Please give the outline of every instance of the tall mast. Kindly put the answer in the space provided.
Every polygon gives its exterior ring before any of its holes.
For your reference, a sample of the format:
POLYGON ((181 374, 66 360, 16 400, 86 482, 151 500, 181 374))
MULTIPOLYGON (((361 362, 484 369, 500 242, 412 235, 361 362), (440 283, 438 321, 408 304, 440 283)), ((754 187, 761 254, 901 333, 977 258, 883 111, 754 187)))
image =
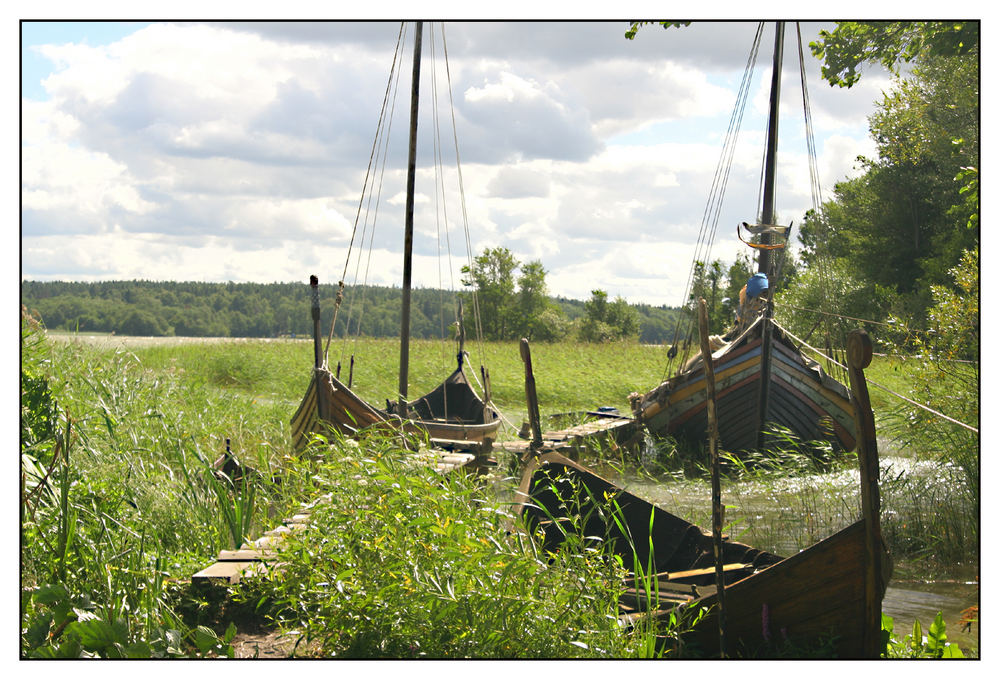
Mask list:
MULTIPOLYGON (((775 189, 776 161, 778 138, 778 114, 780 95, 780 86, 784 37, 784 22, 777 22, 776 26, 769 109, 763 197, 761 223, 765 225, 773 225, 775 221, 775 189)), ((758 271, 767 274, 770 280, 773 268, 769 249, 760 249, 758 264, 758 271)), ((765 244, 771 244, 771 234, 763 233, 760 241, 765 244)))
POLYGON ((399 392, 399 415, 406 417, 406 401, 408 389, 408 371, 410 324, 414 200, 415 173, 421 49, 422 45, 422 22, 417 21, 415 26, 414 50, 411 93, 408 165, 407 170, 405 216, 404 251, 400 340, 399 392))
MULTIPOLYGON (((772 73, 765 167, 764 189, 761 222, 765 225, 773 225, 775 221, 774 201, 778 131, 778 114, 780 95, 780 86, 784 36, 784 22, 776 22, 772 73)), ((764 428, 767 420, 771 366, 771 345, 772 335, 771 320, 773 312, 773 282, 771 282, 773 270, 769 248, 761 248, 758 263, 758 271, 767 274, 770 284, 761 327, 762 339, 760 373, 760 388, 758 398, 757 448, 762 449, 764 442, 764 428)), ((771 235, 765 232, 760 240, 766 245, 771 244, 771 235)))

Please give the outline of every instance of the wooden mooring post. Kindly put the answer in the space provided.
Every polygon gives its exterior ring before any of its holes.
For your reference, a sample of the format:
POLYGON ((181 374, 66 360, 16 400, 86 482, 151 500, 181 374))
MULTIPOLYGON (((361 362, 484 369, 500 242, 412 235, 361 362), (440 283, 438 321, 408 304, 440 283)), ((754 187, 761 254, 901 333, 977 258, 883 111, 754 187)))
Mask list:
POLYGON ((520 354, 525 366, 525 386, 529 423, 531 431, 531 442, 530 449, 533 453, 542 447, 542 438, 539 411, 532 366, 529 342, 525 337, 520 340, 520 354))
POLYGON ((879 460, 874 420, 864 370, 872 361, 872 343, 866 331, 858 329, 847 334, 847 356, 852 399, 854 403, 857 434, 857 449, 860 471, 862 513, 865 524, 866 537, 865 546, 865 593, 863 655, 869 658, 879 658, 881 639, 882 577, 879 478, 879 460))
POLYGON ((711 470, 712 502, 712 521, 716 584, 718 605, 719 646, 721 659, 726 657, 726 615, 724 569, 722 551, 722 535, 723 513, 721 498, 720 466, 718 450, 719 435, 716 408, 715 382, 709 338, 707 307, 705 299, 699 298, 699 332, 707 396, 706 401, 711 470))

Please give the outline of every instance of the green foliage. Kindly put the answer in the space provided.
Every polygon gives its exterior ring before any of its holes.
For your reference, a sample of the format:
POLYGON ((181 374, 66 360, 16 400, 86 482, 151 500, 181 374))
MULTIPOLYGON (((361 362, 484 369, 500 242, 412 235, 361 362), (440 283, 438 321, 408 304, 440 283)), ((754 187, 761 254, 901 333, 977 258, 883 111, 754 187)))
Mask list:
POLYGON ((298 631, 307 654, 348 658, 513 658, 618 657, 629 653, 631 641, 618 627, 616 611, 619 580, 595 554, 542 555, 523 531, 505 532, 516 520, 505 506, 487 499, 474 483, 459 476, 440 477, 431 469, 406 463, 409 456, 388 439, 366 438, 358 447, 339 440, 316 475, 330 494, 313 511, 308 530, 291 538, 281 552, 282 569, 264 587, 286 628, 298 631))
MULTIPOLYGON (((224 539, 228 530, 217 509, 208 471, 219 432, 230 432, 240 447, 253 440, 259 455, 248 462, 269 473, 271 449, 265 442, 272 439, 287 447, 286 411, 214 394, 203 380, 180 381, 188 375, 176 370, 152 372, 133 354, 112 349, 98 350, 76 343, 44 342, 45 351, 22 353, 22 371, 27 375, 45 375, 52 404, 58 399, 60 416, 53 421, 48 439, 33 439, 31 451, 21 453, 21 588, 28 593, 38 590, 47 600, 53 592, 70 592, 57 612, 49 602, 26 599, 22 612, 22 654, 34 656, 182 656, 227 654, 205 631, 189 630, 175 612, 180 594, 170 586, 169 575, 189 576, 230 541, 224 539), (85 610, 78 602, 91 602, 85 610)), ((284 498, 280 485, 263 485, 263 475, 252 478, 257 502, 285 513, 300 499, 284 498)), ((246 526, 244 533, 259 530, 246 526)))
MULTIPOLYGON (((308 287, 303 284, 252 284, 130 281, 90 283, 24 281, 21 285, 22 301, 49 329, 85 333, 105 333, 199 337, 312 337, 308 287), (134 314, 147 325, 124 324, 134 314)), ((512 278, 503 295, 495 297, 499 311, 484 306, 480 298, 485 339, 508 338, 526 337, 548 343, 563 340, 576 332, 573 320, 583 315, 584 301, 548 297, 544 279, 546 271, 539 261, 522 264, 516 283, 512 278)), ((334 333, 339 337, 399 337, 401 291, 397 288, 362 286, 346 290, 334 333)), ((452 322, 457 303, 454 292, 431 289, 412 290, 411 337, 417 339, 441 339, 452 322)), ((639 316, 642 342, 659 343, 673 339, 675 309, 636 304, 633 308, 639 316)), ((326 332, 333 320, 337 291, 334 286, 320 284, 321 326, 326 332)), ((472 321, 473 301, 466 299, 465 312, 468 337, 477 338, 472 321)))
POLYGON ((520 263, 506 247, 484 249, 482 254, 476 257, 472 265, 463 267, 463 285, 473 289, 476 298, 467 302, 471 304, 477 301, 485 340, 510 340, 522 337, 551 341, 561 339, 566 334, 566 325, 559 307, 549 300, 545 280, 546 272, 540 261, 520 263), (516 289, 515 293, 514 271, 520 269, 516 289))
POLYGON ((908 658, 951 659, 964 658, 964 654, 956 644, 947 642, 946 627, 941 613, 939 611, 934 620, 929 627, 925 635, 919 621, 915 619, 911 633, 900 640, 895 637, 893 618, 883 613, 882 618, 882 636, 883 648, 882 657, 887 658, 908 658))
POLYGON ((638 334, 640 326, 638 314, 623 298, 618 297, 610 304, 607 299, 607 292, 600 290, 593 290, 591 299, 585 305, 586 315, 579 327, 579 338, 585 342, 608 342, 634 338, 638 334))
POLYGON ((862 284, 863 293, 850 302, 837 298, 838 313, 878 321, 890 314, 906 321, 905 326, 920 329, 926 324, 925 312, 933 300, 933 287, 949 282, 949 269, 959 261, 963 251, 978 247, 979 81, 978 59, 917 55, 911 78, 898 79, 870 118, 872 135, 878 147, 878 159, 862 159, 866 174, 836 184, 834 199, 825 203, 821 213, 808 215, 798 234, 803 247, 801 257, 808 270, 824 268, 840 279, 848 272, 862 284))
POLYGON ((715 260, 707 265, 700 261, 695 261, 691 289, 687 304, 693 309, 697 309, 699 298, 705 298, 709 322, 709 332, 719 334, 731 319, 725 317, 721 310, 721 293, 723 266, 721 261, 715 260))
POLYGON ((47 462, 45 454, 46 444, 50 444, 55 432, 57 413, 57 405, 49 387, 48 377, 45 372, 48 362, 44 331, 39 320, 22 307, 20 348, 22 359, 20 375, 20 438, 22 455, 29 455, 47 462))
POLYGON ((200 625, 185 633, 176 628, 156 627, 145 639, 136 635, 125 618, 108 619, 102 616, 99 607, 86 595, 72 594, 61 583, 27 589, 21 592, 22 606, 21 651, 23 657, 42 659, 100 658, 107 659, 158 659, 194 656, 202 658, 225 657, 231 658, 235 656, 231 643, 236 633, 236 627, 230 624, 221 640, 213 630, 200 625))
POLYGON ((813 266, 800 273, 788 287, 776 295, 775 313, 779 323, 814 346, 839 346, 849 330, 863 326, 877 338, 884 337, 883 326, 863 323, 861 319, 881 319, 890 310, 898 305, 898 297, 891 289, 865 281, 843 259, 815 258, 813 266), (841 318, 829 316, 840 314, 841 318))
MULTIPOLYGON (((928 313, 929 325, 928 333, 896 337, 896 352, 915 353, 912 382, 908 392, 912 399, 965 424, 978 427, 980 419, 979 324, 979 253, 977 248, 964 254, 960 264, 951 270, 953 286, 933 286, 935 304, 928 313)), ((962 506, 973 535, 956 537, 977 543, 978 533, 980 470, 980 439, 978 434, 904 401, 888 411, 888 421, 897 439, 903 444, 933 456, 946 465, 963 472, 957 485, 964 499, 962 506)), ((941 534, 939 538, 944 540, 949 534, 941 534)))
POLYGON ((463 266, 462 271, 465 276, 462 280, 463 285, 475 289, 486 339, 512 339, 514 331, 513 326, 512 301, 515 289, 513 272, 520 264, 506 247, 488 248, 480 255, 475 258, 472 265, 463 266))
MULTIPOLYGON (((630 40, 634 39, 638 31, 642 26, 650 24, 655 22, 643 21, 632 21, 629 28, 626 32, 625 37, 630 40)), ((662 22, 657 22, 662 28, 667 29, 674 27, 688 26, 692 22, 678 21, 660 21, 662 22)))
POLYGON ((811 54, 824 60, 822 75, 832 85, 850 87, 860 79, 859 67, 864 63, 879 63, 894 74, 900 62, 911 62, 920 55, 943 56, 962 56, 977 52, 979 45, 979 21, 879 21, 861 22, 838 22, 835 31, 820 31, 820 41, 810 43, 811 54))

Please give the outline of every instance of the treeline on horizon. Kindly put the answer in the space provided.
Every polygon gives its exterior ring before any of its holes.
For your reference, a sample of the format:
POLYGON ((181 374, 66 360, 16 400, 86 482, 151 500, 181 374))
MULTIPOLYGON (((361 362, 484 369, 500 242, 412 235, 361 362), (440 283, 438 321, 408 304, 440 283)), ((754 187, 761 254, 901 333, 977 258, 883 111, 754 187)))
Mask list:
MULTIPOLYGON (((47 281, 21 281, 21 302, 29 312, 36 313, 48 329, 74 332, 145 336, 220 337, 271 338, 312 334, 311 297, 307 283, 239 283, 179 282, 134 280, 91 282, 47 281)), ((355 334, 371 337, 395 337, 399 335, 401 289, 397 287, 363 286, 345 290, 334 334, 338 335, 355 334)), ((447 337, 455 320, 456 292, 418 287, 412 290, 411 337, 425 339, 447 337)), ((653 344, 673 342, 679 309, 662 306, 632 304, 639 319, 638 342, 653 344)), ((334 315, 337 287, 331 284, 319 284, 322 333, 328 333, 334 315)), ((586 316, 585 301, 556 297, 548 298, 571 321, 586 316)), ((470 304, 465 305, 465 325, 470 339, 476 335, 470 304)), ((468 291, 459 294, 468 300, 468 291)))

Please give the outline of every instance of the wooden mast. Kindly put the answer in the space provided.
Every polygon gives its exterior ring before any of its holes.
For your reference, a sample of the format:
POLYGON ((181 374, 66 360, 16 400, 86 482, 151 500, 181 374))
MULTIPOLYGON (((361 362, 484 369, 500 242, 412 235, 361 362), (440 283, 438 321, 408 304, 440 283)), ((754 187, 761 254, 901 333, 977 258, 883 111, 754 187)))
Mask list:
MULTIPOLYGON (((776 160, 778 137, 778 116, 784 35, 784 22, 776 22, 772 71, 763 196, 761 223, 766 226, 773 225, 775 221, 775 194, 776 160)), ((757 449, 763 448, 764 440, 764 429, 767 418, 769 393, 773 303, 773 282, 771 282, 773 268, 769 248, 760 249, 757 271, 768 276, 769 288, 761 327, 762 337, 762 345, 760 371, 760 387, 758 399, 758 408, 757 449)), ((771 244, 771 236, 766 230, 761 236, 761 243, 766 246, 771 244)))
POLYGON ((417 21, 415 25, 414 51, 411 90, 409 144, 406 191, 403 276, 402 287, 402 303, 400 337, 400 355, 398 400, 398 412, 401 417, 407 417, 408 369, 409 351, 413 232, 414 190, 415 178, 417 127, 419 96, 420 64, 422 43, 422 22, 417 21))

